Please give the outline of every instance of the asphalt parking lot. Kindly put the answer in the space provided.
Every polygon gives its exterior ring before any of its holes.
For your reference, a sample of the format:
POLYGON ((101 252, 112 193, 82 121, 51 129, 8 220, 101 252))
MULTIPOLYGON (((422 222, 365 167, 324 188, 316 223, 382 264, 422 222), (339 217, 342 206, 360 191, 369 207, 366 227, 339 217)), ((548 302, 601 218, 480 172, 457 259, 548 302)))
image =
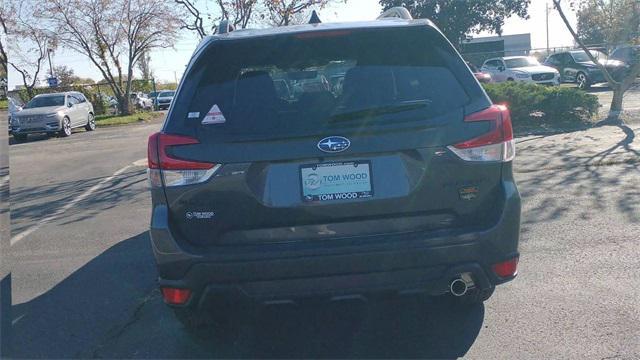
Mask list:
MULTIPOLYGON (((160 299, 147 232, 150 202, 146 187, 146 137, 160 127, 158 123, 75 132, 70 138, 43 138, 10 147, 13 278, 13 353, 16 358, 67 357, 131 358, 288 357, 498 358, 640 358, 640 279, 635 275, 639 266, 640 197, 640 164, 632 159, 640 155, 632 146, 618 146, 632 160, 603 162, 597 166, 579 164, 563 136, 518 138, 519 157, 514 168, 523 200, 520 273, 516 280, 499 288, 487 303, 464 310, 450 307, 444 300, 415 297, 329 305, 311 303, 295 308, 269 308, 262 311, 237 339, 196 341, 187 336, 160 299), (554 158, 556 166, 546 161, 531 167, 530 158, 554 158)), ((631 127, 619 143, 634 144, 636 127, 631 127)), ((617 156, 618 152, 603 150, 602 156, 617 156)), ((579 135, 571 148, 582 146, 579 135)))

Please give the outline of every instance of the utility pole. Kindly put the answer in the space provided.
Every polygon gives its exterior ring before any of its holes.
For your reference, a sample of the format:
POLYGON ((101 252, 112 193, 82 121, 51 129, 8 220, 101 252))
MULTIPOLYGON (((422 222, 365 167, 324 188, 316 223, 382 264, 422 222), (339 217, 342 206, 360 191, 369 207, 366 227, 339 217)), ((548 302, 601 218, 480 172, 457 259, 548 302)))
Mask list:
POLYGON ((177 74, 175 70, 174 72, 174 78, 176 86, 178 85, 177 74))
POLYGON ((546 9, 546 46, 547 54, 548 56, 550 51, 549 42, 549 3, 547 2, 545 6, 546 6, 545 11, 546 9))
POLYGON ((47 49, 48 58, 50 69, 50 77, 52 78, 54 77, 53 66, 52 68, 51 53, 54 51, 51 49, 47 49))

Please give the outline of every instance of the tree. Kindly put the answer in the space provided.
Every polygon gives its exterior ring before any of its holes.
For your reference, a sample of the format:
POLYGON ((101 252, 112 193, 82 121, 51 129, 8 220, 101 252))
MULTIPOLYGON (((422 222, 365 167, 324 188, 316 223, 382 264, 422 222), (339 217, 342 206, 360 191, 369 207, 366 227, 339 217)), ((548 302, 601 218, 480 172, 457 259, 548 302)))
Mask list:
MULTIPOLYGON (((568 20, 562 7, 562 0, 553 0, 554 7, 561 17, 565 25, 579 46, 604 74, 609 86, 613 91, 613 95, 608 117, 608 119, 617 121, 623 109, 623 100, 624 94, 633 84, 636 79, 640 74, 640 53, 636 53, 637 58, 625 72, 622 79, 615 79, 605 66, 597 60, 571 25, 568 20)), ((617 34, 614 36, 622 36, 616 39, 626 39, 630 41, 640 42, 640 25, 638 20, 640 17, 640 2, 632 0, 621 0, 617 1, 611 0, 608 4, 603 1, 598 1, 600 6, 609 8, 611 11, 624 16, 620 20, 608 25, 604 33, 617 34)))
POLYGON ((7 1, 5 5, 10 11, 2 12, 2 24, 8 26, 8 47, 6 55, 7 63, 21 76, 23 85, 30 97, 34 96, 34 88, 38 83, 47 58, 47 51, 57 49, 57 40, 54 35, 35 26, 36 22, 34 16, 36 8, 33 4, 25 3, 14 1, 7 1))
POLYGON ((74 70, 63 65, 61 66, 54 66, 54 74, 58 79, 60 86, 66 86, 74 84, 77 81, 78 77, 74 75, 74 70))
POLYGON ((0 79, 7 79, 8 67, 7 59, 8 60, 7 54, 6 41, 8 34, 8 27, 10 26, 11 16, 13 12, 9 7, 9 3, 4 3, 0 5, 0 79))
POLYGON ((181 5, 186 13, 181 22, 181 28, 195 31, 201 39, 208 35, 216 31, 219 21, 226 18, 234 28, 246 28, 249 24, 255 11, 258 0, 215 0, 211 1, 215 10, 212 12, 201 11, 196 4, 196 0, 174 0, 177 4, 181 5), (184 19, 190 19, 189 21, 184 19))
POLYGON ((145 52, 140 58, 139 62, 138 63, 138 68, 140 71, 143 80, 148 80, 154 77, 153 72, 151 68, 151 58, 149 53, 145 52))
POLYGON ((577 13, 577 24, 576 28, 578 36, 586 45, 600 45, 606 43, 604 32, 602 27, 604 24, 604 19, 600 18, 599 13, 596 6, 589 6, 594 3, 589 3, 588 5, 580 8, 577 13))
POLYGON ((285 26, 305 22, 306 19, 305 12, 314 7, 323 8, 330 2, 327 0, 272 0, 268 1, 265 1, 265 5, 268 11, 271 23, 276 26, 285 26))
POLYGON ((638 0, 584 0, 577 3, 575 3, 573 7, 577 8, 577 20, 576 33, 583 43, 587 45, 599 45, 604 44, 607 48, 612 49, 617 45, 630 42, 639 37, 640 16, 637 12, 638 6, 638 0))
POLYGON ((471 1, 449 0, 379 0, 385 10, 397 6, 404 6, 411 12, 414 17, 425 18, 432 20, 455 46, 459 48, 461 41, 468 39, 469 34, 485 31, 491 31, 500 35, 506 19, 515 15, 525 19, 529 19, 528 9, 531 0, 475 0, 471 1))
POLYGON ((95 82, 92 78, 83 78, 79 76, 75 75, 74 70, 64 65, 54 66, 54 73, 58 80, 60 86, 83 85, 88 84, 94 84, 95 82))
POLYGON ((129 101, 135 66, 143 55, 157 48, 165 48, 173 46, 176 40, 180 23, 179 16, 167 1, 163 0, 42 0, 40 17, 45 21, 50 22, 53 30, 59 36, 61 44, 86 56, 99 71, 109 85, 117 100, 122 114, 130 113, 129 101))
MULTIPOLYGON (((331 2, 345 1, 347 0, 211 0, 214 10, 207 12, 199 8, 196 0, 173 0, 181 5, 186 15, 182 21, 181 27, 195 32, 201 39, 216 30, 220 20, 227 19, 234 28, 245 28, 253 23, 277 26, 290 25, 306 21, 305 15, 312 7, 323 8, 331 2)), ((206 9, 206 0, 198 4, 206 9)))

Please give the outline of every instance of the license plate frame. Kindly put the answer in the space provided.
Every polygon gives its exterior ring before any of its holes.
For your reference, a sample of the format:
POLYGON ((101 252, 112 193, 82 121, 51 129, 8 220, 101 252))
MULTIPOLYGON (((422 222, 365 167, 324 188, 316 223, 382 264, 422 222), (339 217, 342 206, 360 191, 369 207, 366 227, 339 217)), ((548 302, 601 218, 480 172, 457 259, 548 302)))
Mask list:
POLYGON ((360 160, 358 161, 344 161, 324 163, 308 164, 300 165, 298 175, 300 179, 301 188, 300 192, 302 201, 306 203, 319 202, 331 202, 341 200, 354 200, 374 197, 373 177, 372 175, 373 171, 371 162, 367 160, 360 160))

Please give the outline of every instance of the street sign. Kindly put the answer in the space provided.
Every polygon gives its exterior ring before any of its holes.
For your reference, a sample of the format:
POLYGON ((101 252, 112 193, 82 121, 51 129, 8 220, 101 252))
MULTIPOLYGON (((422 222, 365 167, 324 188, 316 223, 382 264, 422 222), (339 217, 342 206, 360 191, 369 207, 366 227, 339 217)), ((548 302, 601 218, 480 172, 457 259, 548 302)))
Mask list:
POLYGON ((49 87, 57 87, 59 83, 58 78, 56 77, 51 77, 47 79, 49 87))

